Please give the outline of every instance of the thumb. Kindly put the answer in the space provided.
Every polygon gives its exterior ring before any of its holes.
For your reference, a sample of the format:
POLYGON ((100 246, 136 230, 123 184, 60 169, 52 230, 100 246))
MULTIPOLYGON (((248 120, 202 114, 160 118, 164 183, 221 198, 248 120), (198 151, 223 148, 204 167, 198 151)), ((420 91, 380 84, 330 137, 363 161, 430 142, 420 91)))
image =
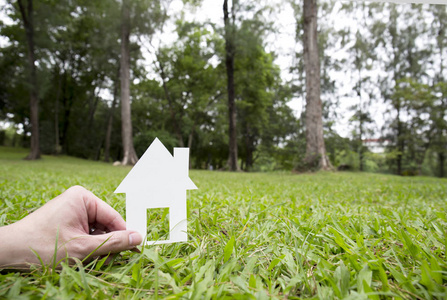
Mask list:
POLYGON ((120 231, 115 231, 108 233, 96 235, 90 235, 85 244, 86 256, 94 252, 94 255, 106 255, 110 253, 117 253, 125 250, 129 250, 142 243, 142 238, 138 232, 126 230, 120 231))

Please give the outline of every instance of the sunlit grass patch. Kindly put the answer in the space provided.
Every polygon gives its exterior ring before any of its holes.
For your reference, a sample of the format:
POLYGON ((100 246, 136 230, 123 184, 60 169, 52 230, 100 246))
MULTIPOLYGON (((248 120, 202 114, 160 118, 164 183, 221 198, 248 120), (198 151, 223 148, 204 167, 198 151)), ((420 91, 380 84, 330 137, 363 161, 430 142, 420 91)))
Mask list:
MULTIPOLYGON (((234 173, 203 171, 191 171, 190 176, 200 189, 188 192, 188 242, 147 247, 142 253, 124 252, 107 265, 101 263, 72 267, 66 266, 60 271, 43 275, 36 271, 26 274, 4 272, 0 276, 0 297, 24 296, 58 298, 82 297, 103 298, 153 298, 156 294, 161 298, 216 298, 247 299, 264 298, 379 299, 391 298, 416 299, 442 299, 446 298, 447 272, 446 254, 447 238, 447 180, 422 177, 400 177, 377 174, 347 173, 324 173, 297 175, 286 173, 234 173)), ((0 148, 0 226, 16 221, 73 185, 78 184, 85 186, 110 204, 124 216, 124 196, 112 193, 131 168, 65 157, 46 157, 40 162, 31 162, 22 160, 26 153, 13 153, 7 148, 0 148)), ((163 214, 151 217, 158 225, 163 214)))
POLYGON ((169 216, 169 208, 152 208, 147 210, 147 241, 158 241, 169 240, 170 229, 169 216))

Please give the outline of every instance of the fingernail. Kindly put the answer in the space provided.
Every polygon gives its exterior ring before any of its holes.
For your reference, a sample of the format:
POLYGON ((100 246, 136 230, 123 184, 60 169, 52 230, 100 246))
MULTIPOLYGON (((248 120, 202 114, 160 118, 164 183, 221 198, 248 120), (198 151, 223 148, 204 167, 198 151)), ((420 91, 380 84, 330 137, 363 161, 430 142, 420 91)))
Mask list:
POLYGON ((142 240, 141 235, 137 232, 133 232, 129 234, 129 245, 135 246, 140 244, 142 240))

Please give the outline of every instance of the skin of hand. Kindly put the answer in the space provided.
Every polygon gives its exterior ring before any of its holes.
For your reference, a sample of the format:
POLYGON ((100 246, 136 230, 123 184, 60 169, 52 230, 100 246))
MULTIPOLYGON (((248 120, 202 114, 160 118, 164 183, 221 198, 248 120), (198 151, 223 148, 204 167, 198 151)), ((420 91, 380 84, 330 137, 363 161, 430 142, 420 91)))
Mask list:
POLYGON ((117 253, 124 250, 130 250, 141 243, 142 237, 138 232, 126 230, 126 224, 120 214, 85 188, 79 186, 75 186, 70 188, 63 193, 18 222, 0 228, 0 268, 28 269, 31 264, 42 265, 33 250, 39 255, 45 265, 53 264, 56 239, 57 235, 58 248, 56 262, 66 257, 71 257, 81 259, 117 253))

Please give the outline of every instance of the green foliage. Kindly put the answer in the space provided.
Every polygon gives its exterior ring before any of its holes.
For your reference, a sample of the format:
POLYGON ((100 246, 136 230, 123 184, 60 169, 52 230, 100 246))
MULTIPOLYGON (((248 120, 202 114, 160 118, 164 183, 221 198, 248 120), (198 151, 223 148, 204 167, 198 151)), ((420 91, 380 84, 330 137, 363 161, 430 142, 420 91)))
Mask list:
MULTIPOLYGON (((438 139, 441 144, 445 134, 439 132, 439 129, 445 126, 445 120, 440 120, 439 116, 444 114, 442 106, 437 103, 437 98, 433 90, 429 85, 421 83, 410 78, 405 78, 396 81, 396 85, 394 92, 391 96, 391 101, 393 106, 398 112, 396 119, 392 124, 395 130, 395 143, 393 148, 396 160, 401 162, 400 172, 411 173, 416 173, 420 172, 427 151, 433 141, 438 139), (439 109, 441 109, 441 113, 439 115, 439 109), (405 121, 401 120, 404 118, 405 115, 405 121)), ((434 144, 439 146, 439 142, 434 144)))
MULTIPOLYGON (((44 153, 63 153, 91 159, 98 158, 104 137, 109 105, 99 95, 99 91, 116 79, 119 28, 119 6, 115 1, 108 4, 100 2, 94 3, 86 1, 35 1, 35 16, 34 14, 38 82, 39 86, 41 147, 44 153)), ((23 127, 23 144, 26 145, 30 128, 27 90, 29 86, 23 86, 25 73, 23 69, 25 64, 26 50, 24 43, 24 33, 21 26, 16 2, 11 2, 6 11, 14 24, 10 26, 1 27, 1 34, 10 41, 1 51, 4 56, 0 55, 0 71, 3 75, 10 74, 11 79, 2 86, 2 100, 5 104, 6 119, 23 127)))
MULTIPOLYGON (((168 146, 190 146, 192 155, 190 164, 196 168, 225 169, 228 157, 228 113, 224 64, 225 51, 221 23, 188 21, 188 12, 194 14, 202 0, 184 0, 183 13, 170 15, 170 1, 131 0, 127 1, 34 0, 35 47, 40 106, 40 146, 44 154, 62 154, 97 160, 104 158, 106 144, 110 144, 110 156, 115 160, 122 159, 119 77, 121 3, 128 3, 131 11, 131 85, 132 119, 135 147, 140 155, 156 135, 168 146), (174 28, 177 37, 172 43, 167 41, 158 42, 158 37, 174 28), (106 133, 111 128, 111 143, 106 143, 106 133), (143 57, 140 47, 146 50, 143 57)), ((325 0, 319 2, 318 39, 319 43, 325 142, 328 155, 334 165, 349 164, 352 169, 404 174, 413 173, 444 177, 447 157, 447 95, 445 50, 447 46, 447 11, 444 5, 399 5, 388 3, 341 3, 325 0), (349 120, 350 138, 341 138, 334 129, 339 125, 340 108, 345 100, 350 101, 353 116, 349 120), (370 154, 362 142, 366 138, 382 138, 392 141, 384 156, 370 154), (335 13, 352 21, 342 28, 332 22, 335 13), (384 105, 389 108, 388 113, 378 117, 374 115, 376 107, 384 105), (352 90, 341 95, 347 81, 354 82, 352 90), (384 128, 378 128, 374 121, 384 118, 384 128)), ((288 105, 291 100, 304 99, 304 71, 301 42, 303 33, 302 2, 286 1, 280 4, 234 1, 235 73, 239 164, 246 171, 290 170, 301 163, 306 150, 304 114, 297 116, 288 105), (284 49, 273 52, 271 43, 283 29, 275 19, 283 9, 292 9, 296 23, 296 48, 290 64, 293 77, 285 81, 275 60, 284 49)), ((0 81, 0 123, 3 129, 11 124, 5 133, 0 133, 0 144, 29 147, 31 130, 27 70, 25 33, 16 1, 8 0, 1 11, 11 20, 1 22, 0 77, 8 79, 0 81)))
MULTIPOLYGON (((257 162, 256 151, 271 154, 281 150, 281 144, 285 143, 287 138, 296 132, 297 128, 295 119, 291 109, 286 105, 292 96, 291 90, 281 82, 279 67, 273 63, 274 54, 265 52, 262 42, 262 36, 265 24, 258 20, 243 21, 237 33, 239 50, 235 59, 235 80, 238 117, 239 145, 238 154, 242 161, 244 170, 249 171, 260 167, 257 162)), ((279 160, 272 163, 279 165, 279 160)))
POLYGON ((143 132, 138 132, 134 138, 134 142, 135 150, 138 156, 141 157, 155 138, 159 138, 163 143, 167 149, 172 149, 178 146, 177 141, 169 132, 160 130, 158 131, 152 131, 148 130, 143 132))
MULTIPOLYGON (((12 299, 20 297, 29 298, 134 298, 253 299, 262 298, 379 299, 390 297, 404 299, 444 299, 447 295, 447 265, 445 256, 447 223, 446 214, 447 181, 442 179, 353 173, 321 173, 305 175, 295 175, 288 173, 232 173, 201 171, 191 171, 191 177, 200 189, 188 193, 189 242, 147 247, 141 254, 126 252, 114 257, 109 265, 104 264, 105 258, 86 265, 79 263, 72 267, 65 265, 58 272, 46 267, 22 274, 3 270, 0 276, 0 297, 12 299)), ((26 150, 0 147, 0 226, 15 222, 74 184, 84 185, 124 215, 124 195, 116 195, 112 192, 130 169, 66 157, 44 156, 43 161, 33 162, 21 160, 26 150)))

